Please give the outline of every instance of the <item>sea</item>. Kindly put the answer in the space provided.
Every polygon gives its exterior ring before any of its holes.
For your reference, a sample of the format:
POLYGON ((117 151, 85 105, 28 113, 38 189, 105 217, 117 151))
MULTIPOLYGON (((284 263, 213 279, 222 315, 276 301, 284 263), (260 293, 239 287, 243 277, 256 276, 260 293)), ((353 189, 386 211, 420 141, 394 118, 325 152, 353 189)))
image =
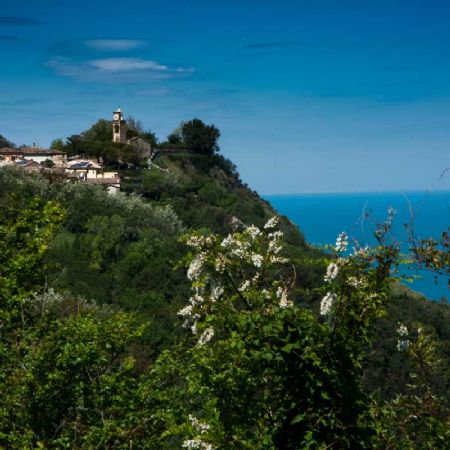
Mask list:
MULTIPOLYGON (((411 235, 418 239, 439 238, 444 231, 449 231, 450 223, 450 191, 424 191, 416 192, 337 193, 274 195, 263 196, 281 214, 286 216, 300 228, 309 243, 318 246, 334 244, 339 233, 345 231, 361 244, 374 244, 375 240, 373 233, 377 223, 382 223, 387 219, 389 207, 396 211, 392 228, 392 236, 400 245, 403 252, 407 253, 411 235)), ((405 285, 432 300, 449 300, 450 294, 447 276, 438 276, 427 269, 401 266, 400 273, 413 281, 401 281, 405 285)))

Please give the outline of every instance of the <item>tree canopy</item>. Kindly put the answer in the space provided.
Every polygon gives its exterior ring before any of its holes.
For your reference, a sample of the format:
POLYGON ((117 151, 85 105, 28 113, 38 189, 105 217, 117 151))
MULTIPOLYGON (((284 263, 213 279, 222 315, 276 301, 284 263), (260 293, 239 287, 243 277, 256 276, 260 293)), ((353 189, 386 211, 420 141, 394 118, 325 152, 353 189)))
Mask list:
POLYGON ((199 153, 206 154, 212 154, 219 150, 218 141, 220 134, 220 130, 213 125, 206 125, 199 118, 195 118, 192 120, 181 124, 181 138, 183 145, 187 148, 199 153))
POLYGON ((2 135, 0 133, 0 148, 7 147, 14 148, 15 146, 15 144, 10 141, 2 135))

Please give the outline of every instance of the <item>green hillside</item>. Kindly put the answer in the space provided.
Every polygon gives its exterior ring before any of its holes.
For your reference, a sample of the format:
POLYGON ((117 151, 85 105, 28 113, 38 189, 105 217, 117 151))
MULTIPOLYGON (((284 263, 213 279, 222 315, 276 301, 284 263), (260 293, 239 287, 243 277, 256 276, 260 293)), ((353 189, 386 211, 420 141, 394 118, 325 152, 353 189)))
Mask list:
MULTIPOLYGON (((261 287, 244 295, 232 309, 214 313, 204 323, 223 326, 213 353, 198 352, 189 329, 183 327, 179 312, 193 295, 185 266, 197 252, 186 244, 186 235, 214 233, 222 240, 236 232, 247 240, 246 229, 254 224, 260 231, 277 212, 240 180, 236 166, 218 154, 183 154, 158 157, 150 169, 122 169, 123 193, 113 196, 95 185, 51 180, 13 168, 0 169, 0 200, 3 211, 4 246, 16 244, 33 254, 27 246, 47 223, 33 224, 35 213, 21 217, 21 211, 37 211, 50 201, 62 210, 61 226, 49 235, 48 248, 36 262, 40 275, 26 289, 12 288, 2 293, 23 303, 33 291, 42 306, 27 319, 22 319, 18 308, 9 313, 11 343, 3 347, 5 367, 2 382, 14 384, 11 394, 3 400, 0 439, 7 448, 180 448, 190 434, 197 448, 432 448, 437 442, 444 447, 448 414, 437 398, 450 398, 450 307, 445 304, 435 304, 395 285, 386 299, 380 269, 358 266, 371 281, 367 289, 380 289, 380 297, 355 315, 343 316, 342 331, 319 316, 319 304, 324 295, 324 276, 331 257, 308 245, 298 227, 282 216, 279 224, 285 243, 280 259, 287 258, 288 264, 268 264, 262 276, 261 287), (416 363, 397 350, 399 322, 411 325, 419 322, 436 341, 435 349, 441 361, 430 376, 426 390, 421 383, 411 390, 411 376, 416 363), (261 292, 279 292, 283 284, 289 287, 289 298, 299 307, 292 312, 281 310, 271 317, 260 301, 261 292), (397 417, 406 417, 420 407, 412 400, 426 394, 429 403, 422 422, 394 424, 390 418, 392 401, 400 394, 406 395, 397 417), (213 423, 214 433, 202 442, 203 431, 184 417, 190 407, 213 423), (390 446, 399 431, 405 435, 405 446, 390 446), (23 327, 17 347, 12 337, 18 324, 23 327), (266 377, 274 383, 273 391, 258 383, 266 377), (423 437, 423 446, 410 447, 420 433, 423 437), (23 232, 10 231, 23 219, 23 232), (27 372, 14 364, 23 357, 27 372), (370 321, 362 318, 368 310, 373 310, 370 321), (41 206, 32 206, 38 197, 41 206), (295 385, 294 375, 303 387, 295 385), (53 357, 56 367, 48 365, 53 357)), ((233 266, 237 279, 245 280, 256 268, 233 266)), ((208 254, 219 257, 225 245, 211 246, 208 254)), ((379 250, 380 268, 388 257, 379 250)), ((213 288, 199 279, 199 289, 213 288)), ((14 277, 7 270, 4 280, 14 277)))

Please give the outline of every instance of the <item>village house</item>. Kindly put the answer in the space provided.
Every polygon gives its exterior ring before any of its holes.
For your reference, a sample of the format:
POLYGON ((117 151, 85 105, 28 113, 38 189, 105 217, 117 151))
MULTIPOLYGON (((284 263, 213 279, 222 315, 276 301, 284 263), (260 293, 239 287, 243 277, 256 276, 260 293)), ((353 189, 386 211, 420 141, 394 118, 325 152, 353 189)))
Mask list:
POLYGON ((107 171, 99 164, 91 160, 73 160, 68 162, 63 166, 65 175, 69 180, 85 182, 92 184, 97 184, 105 186, 108 192, 113 194, 120 190, 120 178, 118 172, 107 171))
POLYGON ((20 160, 26 160, 35 162, 40 164, 49 161, 56 165, 61 165, 65 163, 67 159, 66 153, 57 150, 49 149, 45 149, 41 147, 21 147, 19 148, 4 148, 0 149, 0 156, 3 161, 10 161, 14 162, 20 160))

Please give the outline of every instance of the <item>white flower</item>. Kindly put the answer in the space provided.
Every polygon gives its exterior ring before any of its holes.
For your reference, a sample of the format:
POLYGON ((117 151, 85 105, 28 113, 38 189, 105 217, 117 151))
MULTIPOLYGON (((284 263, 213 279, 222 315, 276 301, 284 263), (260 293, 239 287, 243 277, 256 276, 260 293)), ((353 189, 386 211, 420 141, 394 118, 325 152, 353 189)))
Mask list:
POLYGON ((408 339, 404 339, 408 336, 409 333, 407 327, 399 322, 398 324, 397 333, 400 338, 397 342, 397 350, 402 351, 403 351, 407 350, 410 344, 410 342, 408 339))
POLYGON ((269 261, 270 259, 270 262, 275 264, 276 263, 284 264, 289 262, 290 261, 286 258, 278 256, 270 256, 269 261))
POLYGON ((277 231, 272 232, 268 234, 268 238, 272 240, 280 240, 284 235, 282 231, 277 230, 277 231))
POLYGON ((388 215, 390 216, 394 216, 397 212, 397 210, 391 207, 389 207, 388 210, 388 215))
POLYGON ((324 279, 325 282, 330 282, 337 277, 339 270, 339 268, 337 264, 335 263, 330 263, 327 268, 327 271, 325 276, 324 279))
POLYGON ((273 216, 272 218, 268 220, 266 224, 264 226, 265 229, 270 229, 274 228, 278 225, 279 221, 279 219, 277 216, 273 216))
POLYGON ((353 248, 353 257, 361 257, 363 258, 367 256, 369 252, 369 247, 367 244, 365 247, 357 248, 353 248))
POLYGON ((222 241, 221 246, 229 251, 230 254, 238 258, 243 258, 248 257, 249 252, 248 251, 251 246, 250 242, 236 238, 230 234, 222 241))
POLYGON ((224 287, 219 284, 215 284, 211 289, 211 293, 210 297, 212 302, 216 302, 224 292, 224 287))
POLYGON ((252 263, 253 263, 255 267, 259 268, 262 266, 263 260, 264 259, 262 255, 257 254, 253 253, 251 256, 252 263))
POLYGON ((408 331, 407 327, 399 322, 398 325, 399 325, 397 329, 397 333, 400 337, 404 337, 408 336, 408 331))
POLYGON ((177 314, 181 316, 191 316, 192 314, 193 307, 192 305, 188 305, 186 306, 180 310, 179 310, 177 314))
POLYGON ((329 315, 336 301, 337 297, 335 293, 328 292, 323 298, 320 305, 320 315, 325 316, 329 315))
POLYGON ((353 287, 357 289, 361 288, 364 284, 364 281, 361 279, 359 279, 355 276, 349 276, 347 280, 348 284, 353 287))
POLYGON ((199 236, 193 235, 188 238, 187 242, 186 242, 188 246, 195 248, 200 248, 206 245, 211 245, 213 242, 213 238, 210 236, 199 236))
POLYGON ((283 309, 288 307, 292 307, 293 305, 292 300, 291 302, 288 298, 288 294, 286 289, 279 286, 276 293, 277 297, 279 300, 279 307, 283 309))
POLYGON ((204 297, 197 292, 196 291, 192 297, 190 297, 189 301, 191 304, 192 305, 201 305, 205 301, 204 297))
POLYGON ((189 450, 193 449, 197 450, 213 450, 214 448, 211 444, 203 442, 201 439, 191 439, 189 440, 185 440, 182 445, 183 448, 187 448, 189 450))
POLYGON ((214 264, 215 270, 218 272, 222 272, 225 270, 227 261, 225 257, 223 255, 219 254, 214 264))
POLYGON ((234 231, 237 231, 241 226, 242 228, 243 224, 241 220, 240 220, 235 216, 234 215, 231 219, 230 223, 231 227, 234 231))
POLYGON ((410 344, 409 340, 405 339, 406 340, 398 340, 397 343, 397 350, 400 351, 404 351, 408 349, 410 344))
POLYGON ((338 236, 338 237, 336 241, 335 248, 337 252, 345 252, 347 248, 348 244, 348 236, 346 232, 341 232, 338 236))
POLYGON ((213 327, 209 327, 203 332, 198 341, 198 345, 200 346, 204 345, 209 342, 213 338, 214 334, 214 330, 213 327))
POLYGON ((221 244, 221 245, 223 248, 227 248, 231 246, 235 241, 232 235, 230 234, 225 238, 224 238, 221 244))
POLYGON ((245 280, 247 281, 244 281, 240 287, 238 288, 239 292, 244 292, 249 288, 251 284, 249 280, 245 280))
POLYGON ((193 260, 191 262, 188 268, 187 275, 188 279, 192 281, 193 280, 197 279, 201 273, 203 265, 205 258, 203 254, 200 254, 195 256, 193 260))
POLYGON ((210 426, 206 423, 201 422, 194 416, 190 414, 189 415, 189 419, 193 427, 201 434, 203 434, 207 432, 210 428, 210 426))
POLYGON ((253 225, 251 225, 245 229, 245 233, 249 235, 252 239, 254 239, 260 235, 261 233, 260 229, 257 227, 253 225))

